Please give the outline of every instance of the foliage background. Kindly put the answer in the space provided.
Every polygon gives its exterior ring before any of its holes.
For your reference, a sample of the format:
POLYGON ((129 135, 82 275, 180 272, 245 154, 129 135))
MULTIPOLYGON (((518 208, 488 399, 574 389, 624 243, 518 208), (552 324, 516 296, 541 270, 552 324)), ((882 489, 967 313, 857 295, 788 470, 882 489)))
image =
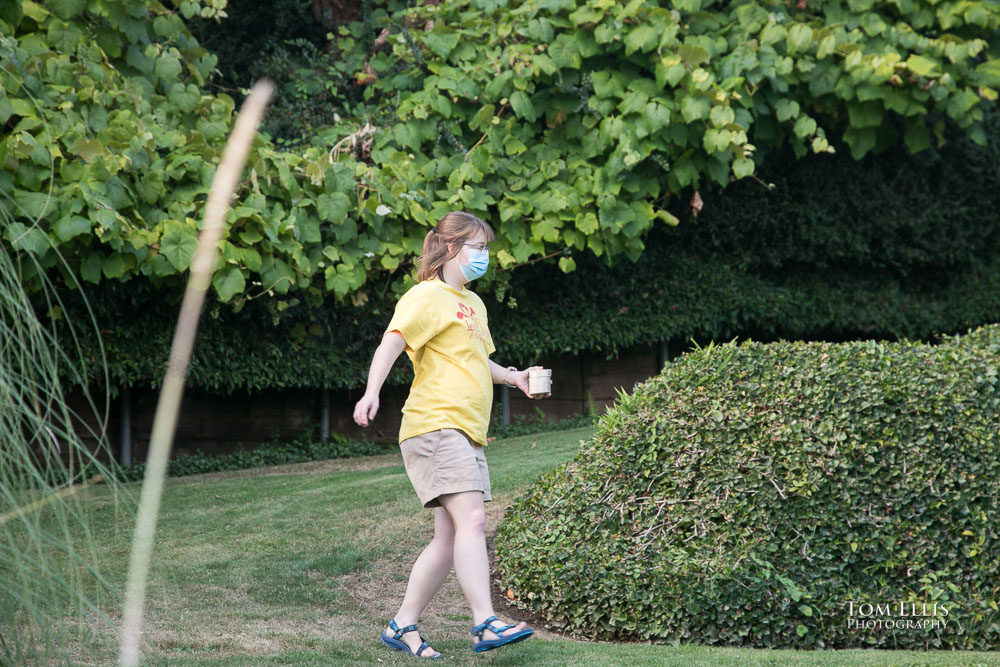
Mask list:
MULTIPOLYGON (((929 336, 994 319, 996 158, 997 10, 990 2, 882 5, 866 1, 785 5, 632 2, 624 5, 601 0, 459 1, 411 7, 396 3, 361 3, 358 21, 316 29, 298 2, 228 18, 224 1, 24 1, 3 10, 0 165, 3 240, 15 251, 32 255, 65 291, 85 286, 101 322, 114 383, 155 383, 161 374, 171 313, 190 260, 210 177, 234 112, 233 92, 258 71, 278 76, 282 92, 234 206, 192 375, 193 385, 213 389, 355 385, 395 296, 409 285, 424 234, 443 212, 460 206, 492 221, 500 236, 494 269, 478 288, 492 296, 491 317, 503 357, 520 364, 546 354, 615 350, 644 341, 750 335, 769 337, 929 336), (245 33, 264 23, 275 27, 257 71, 236 58, 245 33), (230 58, 222 64, 198 39, 230 58), (56 261, 55 249, 69 260, 66 271, 56 261)), ((21 279, 32 289, 41 284, 33 263, 24 262, 21 279)))
MULTIPOLYGON (((612 265, 582 254, 577 272, 563 275, 555 265, 538 263, 513 270, 500 302, 495 289, 484 293, 499 354, 511 363, 526 364, 545 357, 598 350, 610 354, 632 346, 672 340, 777 339, 933 338, 995 320, 1000 308, 1000 275, 996 213, 1000 204, 1000 133, 991 130, 988 147, 979 147, 957 134, 943 147, 912 156, 900 148, 857 162, 843 154, 795 158, 778 154, 761 173, 778 186, 771 192, 750 181, 703 193, 708 204, 697 218, 683 212, 680 226, 651 232, 639 263, 624 261, 612 265)), ((362 381, 373 349, 394 306, 395 296, 388 287, 361 306, 313 307, 302 300, 279 311, 274 301, 254 300, 238 313, 216 302, 203 319, 191 374, 193 385, 223 392, 270 387, 352 387, 362 381)), ((166 357, 176 306, 164 292, 132 284, 102 291, 90 303, 100 313, 114 384, 155 382, 166 357), (142 321, 117 316, 129 312, 144 312, 142 321)), ((408 370, 400 363, 389 382, 406 383, 408 370)))

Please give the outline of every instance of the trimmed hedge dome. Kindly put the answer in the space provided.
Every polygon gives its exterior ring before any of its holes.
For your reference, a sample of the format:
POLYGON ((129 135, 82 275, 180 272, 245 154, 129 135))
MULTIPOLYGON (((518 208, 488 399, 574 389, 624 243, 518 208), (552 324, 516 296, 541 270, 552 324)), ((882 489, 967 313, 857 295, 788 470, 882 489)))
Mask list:
POLYGON ((997 372, 1000 365, 1000 326, 992 325, 934 346, 909 342, 729 344, 697 350, 672 363, 609 410, 575 460, 544 476, 509 510, 496 538, 500 582, 509 597, 568 632, 602 640, 647 640, 763 647, 848 647, 997 649, 1000 645, 1000 540, 1000 449, 997 372))

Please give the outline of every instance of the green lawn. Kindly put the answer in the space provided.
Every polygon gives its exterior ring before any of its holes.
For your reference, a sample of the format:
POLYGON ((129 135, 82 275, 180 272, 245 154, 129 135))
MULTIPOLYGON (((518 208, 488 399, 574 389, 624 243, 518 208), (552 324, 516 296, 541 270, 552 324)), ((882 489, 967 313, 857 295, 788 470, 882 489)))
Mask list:
MULTIPOLYGON (((413 664, 411 659, 382 646, 377 637, 400 601, 411 563, 432 533, 431 513, 419 507, 397 454, 290 466, 235 473, 169 479, 163 501, 148 596, 145 644, 148 665, 413 664)), ((564 638, 537 627, 537 636, 527 642, 476 656, 470 651, 469 616, 453 575, 421 619, 421 631, 452 664, 664 665, 1000 665, 1000 653, 852 651, 807 652, 591 643, 564 638)), ((488 505, 490 533, 514 498, 540 474, 573 457, 588 428, 497 441, 488 448, 495 502, 488 505)), ((97 513, 103 570, 121 584, 127 567, 131 525, 97 489, 89 502, 97 513)), ((81 645, 78 656, 81 663, 106 664, 115 657, 81 645)))

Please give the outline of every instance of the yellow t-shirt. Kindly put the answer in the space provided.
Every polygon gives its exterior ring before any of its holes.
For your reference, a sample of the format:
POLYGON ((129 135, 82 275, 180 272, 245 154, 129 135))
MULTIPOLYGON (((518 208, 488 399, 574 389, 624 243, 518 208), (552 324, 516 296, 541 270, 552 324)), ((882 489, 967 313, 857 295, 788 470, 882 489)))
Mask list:
POLYGON ((467 289, 457 290, 437 278, 420 282, 406 292, 397 303, 393 317, 386 331, 399 331, 406 344, 406 351, 413 364, 415 376, 405 403, 399 437, 400 442, 412 437, 444 428, 461 429, 476 443, 485 445, 493 394, 493 386, 487 359, 495 350, 489 331, 485 306, 478 295, 467 289))

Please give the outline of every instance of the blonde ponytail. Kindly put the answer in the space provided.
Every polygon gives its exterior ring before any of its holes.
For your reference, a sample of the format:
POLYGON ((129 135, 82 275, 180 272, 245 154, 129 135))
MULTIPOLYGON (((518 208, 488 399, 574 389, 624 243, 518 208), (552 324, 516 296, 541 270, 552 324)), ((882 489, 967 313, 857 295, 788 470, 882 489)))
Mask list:
POLYGON ((459 211, 446 214, 439 222, 435 228, 431 229, 425 237, 418 275, 418 280, 423 281, 434 277, 443 278, 442 271, 444 264, 458 254, 461 248, 460 244, 465 242, 481 231, 485 234, 489 243, 495 239, 495 233, 488 223, 471 214, 459 211))

